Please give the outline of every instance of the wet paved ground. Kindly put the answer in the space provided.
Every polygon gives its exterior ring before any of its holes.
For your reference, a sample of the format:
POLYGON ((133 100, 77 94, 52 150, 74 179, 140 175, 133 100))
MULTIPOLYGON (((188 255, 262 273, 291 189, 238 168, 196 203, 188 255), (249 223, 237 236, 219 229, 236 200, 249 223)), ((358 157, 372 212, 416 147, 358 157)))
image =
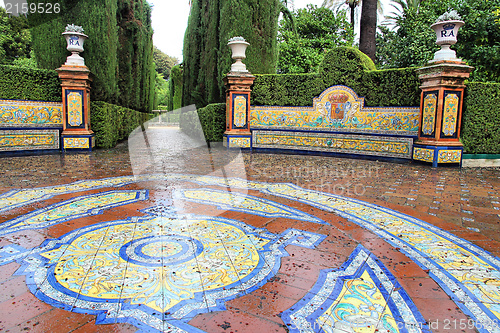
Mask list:
POLYGON ((126 332, 143 331, 270 332, 303 331, 348 332, 424 331, 441 332, 500 332, 500 169, 432 168, 427 166, 311 156, 230 153, 214 146, 211 150, 182 142, 169 151, 160 151, 164 144, 142 146, 132 142, 131 154, 126 143, 112 150, 98 150, 89 155, 77 154, 0 158, 0 293, 0 332, 126 332))

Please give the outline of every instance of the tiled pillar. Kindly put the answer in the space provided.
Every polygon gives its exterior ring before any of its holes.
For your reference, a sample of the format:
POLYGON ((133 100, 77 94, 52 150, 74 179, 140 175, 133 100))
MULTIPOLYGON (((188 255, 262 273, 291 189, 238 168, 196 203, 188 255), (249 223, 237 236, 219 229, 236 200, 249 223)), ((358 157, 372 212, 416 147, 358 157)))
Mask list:
POLYGON ((419 130, 418 139, 414 144, 412 159, 432 163, 433 167, 444 165, 457 164, 461 166, 463 150, 463 146, 459 139, 460 133, 465 82, 473 68, 458 60, 456 61, 446 60, 429 63, 428 66, 418 69, 417 72, 422 83, 421 87, 422 91, 421 97, 419 130))
POLYGON ((94 134, 90 126, 90 84, 92 80, 90 70, 85 66, 74 66, 66 64, 56 70, 61 80, 63 104, 63 131, 61 135, 61 146, 64 151, 91 151, 95 145, 94 134))
POLYGON ((249 120, 250 112, 250 101, 251 87, 255 77, 248 72, 230 72, 224 79, 226 90, 226 129, 223 141, 225 147, 232 148, 238 148, 251 149, 251 136, 249 120))

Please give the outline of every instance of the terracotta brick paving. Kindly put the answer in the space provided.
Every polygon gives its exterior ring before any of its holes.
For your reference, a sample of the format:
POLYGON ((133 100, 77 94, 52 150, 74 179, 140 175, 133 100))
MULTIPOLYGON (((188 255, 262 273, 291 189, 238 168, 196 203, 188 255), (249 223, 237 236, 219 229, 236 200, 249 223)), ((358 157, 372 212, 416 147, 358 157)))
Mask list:
MULTIPOLYGON (((273 183, 292 183, 304 188, 341 195, 385 207, 417 218, 450 232, 483 248, 496 256, 500 256, 500 170, 493 168, 462 169, 454 168, 434 169, 430 166, 312 156, 254 154, 243 154, 244 166, 249 180, 273 183)), ((186 204, 179 213, 194 213, 234 219, 259 228, 264 228, 273 233, 281 233, 290 228, 321 234, 328 236, 313 250, 292 245, 285 247, 290 256, 282 257, 279 272, 259 289, 226 302, 227 310, 198 314, 188 324, 208 332, 285 332, 289 330, 279 315, 307 294, 317 280, 321 270, 341 267, 359 243, 373 253, 400 282, 434 332, 474 332, 474 329, 446 330, 443 323, 469 319, 434 280, 421 268, 398 249, 375 234, 340 216, 302 203, 250 190, 249 194, 296 208, 330 223, 326 225, 283 218, 266 218, 246 213, 229 211, 195 203, 186 204)), ((5 192, 11 189, 30 188, 69 183, 79 180, 131 175, 132 170, 126 144, 109 151, 97 151, 89 155, 77 154, 0 158, 0 189, 5 192)), ((24 275, 13 275, 20 265, 14 262, 0 266, 0 332, 134 332, 138 328, 128 323, 95 325, 95 316, 63 310, 41 301, 28 290, 24 275)), ((30 249, 40 245, 46 239, 59 237, 79 227, 135 216, 145 216, 139 211, 165 199, 168 204, 170 188, 158 182, 143 182, 124 186, 119 189, 150 189, 150 200, 105 210, 102 214, 70 220, 47 228, 24 231, 0 237, 0 247, 15 244, 30 249)), ((213 164, 198 163, 196 153, 190 155, 193 161, 182 163, 182 174, 206 174, 223 165, 232 157, 223 150, 213 149, 213 164)), ((1 222, 31 211, 84 194, 97 193, 102 190, 65 194, 0 214, 1 222)), ((173 165, 170 171, 176 171, 173 165)))

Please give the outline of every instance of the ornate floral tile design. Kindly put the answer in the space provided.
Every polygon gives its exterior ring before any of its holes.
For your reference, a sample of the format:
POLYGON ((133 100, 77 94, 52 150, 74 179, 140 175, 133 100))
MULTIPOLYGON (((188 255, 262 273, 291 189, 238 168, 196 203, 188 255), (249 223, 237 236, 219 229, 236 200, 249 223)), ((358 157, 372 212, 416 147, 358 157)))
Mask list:
POLYGON ((47 227, 73 219, 85 216, 98 215, 103 209, 107 209, 136 202, 140 200, 146 200, 148 197, 148 190, 134 191, 122 191, 114 190, 96 194, 77 197, 63 202, 48 206, 25 215, 22 215, 12 220, 4 222, 0 226, 0 236, 24 230, 43 228, 47 227))
POLYGON ((68 184, 31 189, 13 190, 0 195, 0 212, 2 212, 51 198, 56 195, 78 192, 86 190, 90 190, 108 187, 120 187, 137 181, 134 176, 125 176, 121 177, 107 178, 95 180, 83 180, 68 184))
POLYGON ((359 245, 340 269, 336 270, 323 270, 316 284, 303 299, 282 314, 282 318, 291 332, 405 332, 430 332, 424 320, 407 294, 395 278, 376 257, 363 247, 359 245))
MULTIPOLYGON (((18 274, 25 274, 31 292, 47 303, 60 308, 77 312, 98 314, 97 323, 130 322, 154 331, 198 331, 186 323, 197 314, 210 311, 225 310, 224 302, 255 290, 276 274, 280 266, 280 258, 287 255, 283 248, 290 244, 313 249, 326 236, 290 229, 279 235, 272 234, 261 229, 257 229, 234 220, 193 215, 160 215, 102 223, 76 230, 58 239, 48 241, 25 258, 18 274)), ((4 247, 3 256, 4 263, 12 259, 4 247)), ((10 251, 14 258, 19 249, 11 246, 10 251)), ((150 208, 147 213, 156 211, 150 208)))
POLYGON ((196 189, 192 190, 182 190, 177 192, 176 198, 183 199, 204 204, 215 205, 220 209, 234 210, 267 217, 282 217, 297 220, 307 221, 315 223, 328 224, 320 219, 296 209, 277 203, 271 201, 246 194, 246 195, 235 192, 224 191, 209 189, 196 189))
MULTIPOLYGON (((291 229, 278 235, 229 219, 191 215, 176 215, 174 207, 154 207, 143 211, 151 216, 101 223, 75 230, 59 238, 47 240, 39 247, 28 249, 15 245, 7 245, 0 249, 0 265, 15 261, 23 265, 17 274, 26 274, 29 288, 35 296, 54 306, 73 311, 96 314, 98 323, 127 322, 147 331, 197 331, 187 323, 197 314, 224 308, 224 302, 254 291, 277 272, 285 252, 284 246, 291 244, 314 248, 324 236, 291 229)), ((479 332, 500 332, 500 260, 483 249, 432 225, 407 215, 379 206, 341 196, 305 189, 289 183, 266 183, 234 178, 171 174, 164 174, 120 177, 80 181, 65 185, 10 191, 0 196, 0 213, 62 194, 111 187, 118 187, 142 181, 186 181, 205 186, 220 186, 224 188, 255 190, 265 194, 306 204, 341 216, 375 233, 405 254, 429 274, 453 300, 462 311, 472 319, 479 332)), ((390 291, 405 302, 380 308, 383 304, 374 302, 363 315, 372 315, 372 310, 380 314, 377 326, 385 316, 389 326, 402 321, 407 322, 403 314, 412 313, 419 320, 402 293, 395 293, 397 284, 367 251, 357 249, 356 256, 343 266, 346 271, 358 267, 353 264, 365 260, 361 270, 348 278, 339 271, 329 272, 340 279, 358 281, 331 291, 338 294, 328 306, 329 311, 316 316, 322 326, 338 314, 336 306, 363 280, 375 287, 372 295, 390 302, 386 295, 390 291), (385 278, 372 272, 384 272, 385 278)), ((92 215, 107 207, 124 204, 129 200, 139 200, 137 191, 111 191, 71 200, 44 208, 0 225, 4 234, 14 231, 41 228, 84 215, 92 215)), ((212 204, 265 217, 277 215, 319 223, 307 214, 261 198, 212 190, 184 190, 183 199, 212 204)), ((364 308, 357 302, 358 309, 364 308)))

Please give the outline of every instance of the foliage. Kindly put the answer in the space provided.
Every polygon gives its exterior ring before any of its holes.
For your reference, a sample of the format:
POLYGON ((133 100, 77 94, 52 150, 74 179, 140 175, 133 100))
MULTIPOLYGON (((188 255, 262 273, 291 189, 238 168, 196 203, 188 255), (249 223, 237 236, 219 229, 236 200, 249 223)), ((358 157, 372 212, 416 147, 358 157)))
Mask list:
MULTIPOLYGON (((117 4, 116 0, 104 0, 101 7, 90 4, 88 0, 79 1, 75 3, 68 0, 61 1, 57 0, 49 0, 53 3, 61 2, 61 12, 57 15, 48 15, 35 13, 28 16, 29 23, 31 27, 33 48, 35 52, 37 62, 40 68, 49 69, 56 69, 64 63, 69 53, 66 49, 66 42, 61 33, 65 31, 66 24, 71 23, 83 26, 89 38, 85 42, 84 46, 85 50, 82 55, 85 59, 86 64, 95 76, 92 84, 91 95, 91 100, 101 100, 111 102, 117 102, 118 95, 117 76, 117 31, 116 16, 117 4), (51 20, 47 20, 48 16, 53 16, 51 20)), ((39 0, 29 0, 29 3, 37 3, 39 0)))
POLYGON ((377 34, 377 44, 376 63, 379 68, 398 68, 414 66, 422 66, 432 59, 434 52, 439 49, 435 43, 436 39, 436 35, 430 26, 438 15, 432 16, 432 12, 425 8, 420 6, 418 10, 411 9, 405 10, 403 16, 399 18, 399 28, 396 32, 388 29, 378 28, 382 32, 377 34), (425 20, 419 21, 425 18, 425 20))
POLYGON ((171 68, 177 64, 178 63, 178 59, 174 57, 172 57, 164 53, 155 46, 154 45, 153 52, 153 59, 155 66, 156 72, 162 75, 165 80, 168 80, 170 76, 171 68))
POLYGON ((16 59, 30 58, 30 52, 31 48, 30 46, 31 38, 26 17, 22 16, 9 16, 4 8, 0 7, 0 64, 12 65, 16 59))
POLYGON ((30 52, 30 56, 29 58, 25 57, 20 57, 13 60, 12 65, 15 66, 19 67, 37 69, 38 67, 35 56, 35 55, 32 49, 30 52))
POLYGON ((156 95, 157 99, 155 105, 155 109, 157 109, 159 104, 160 105, 168 105, 170 96, 170 92, 169 83, 171 81, 167 81, 164 79, 162 74, 156 73, 156 78, 155 85, 156 95))
MULTIPOLYGON (((350 13, 350 20, 353 30, 355 29, 356 21, 359 17, 361 13, 362 0, 323 0, 322 7, 328 8, 338 11, 343 9, 346 4, 349 9, 350 13)), ((383 13, 383 6, 381 0, 377 0, 377 13, 381 16, 383 13)))
POLYGON ((355 29, 355 24, 356 16, 358 16, 359 18, 360 2, 359 0, 324 0, 322 6, 322 7, 329 8, 333 10, 334 8, 337 12, 340 10, 346 5, 349 7, 350 15, 350 23, 353 30, 355 29), (356 15, 356 12, 358 12, 358 15, 356 15))
POLYGON ((149 111, 153 109, 155 98, 155 80, 156 74, 153 59, 153 45, 152 38, 153 32, 151 24, 151 6, 144 0, 118 0, 117 17, 119 48, 117 52, 118 60, 118 86, 120 93, 118 97, 118 104, 124 106, 137 110, 144 111, 149 111))
POLYGON ((452 10, 448 11, 443 14, 436 19, 436 23, 441 22, 443 22, 453 20, 461 20, 461 16, 458 14, 456 10, 452 10))
POLYGON ((277 33, 279 12, 287 10, 279 0, 212 0, 193 0, 191 4, 191 10, 185 35, 184 43, 183 84, 184 88, 183 105, 195 104, 200 107, 211 103, 224 101, 224 87, 222 79, 229 72, 232 61, 230 48, 226 45, 229 39, 236 36, 243 36, 250 44, 247 50, 245 63, 249 71, 255 74, 260 73, 275 73, 277 62, 277 33))
POLYGON ((225 119, 226 105, 223 103, 218 103, 216 104, 210 104, 205 107, 197 109, 196 111, 190 111, 181 113, 180 118, 180 127, 183 132, 192 137, 199 139, 198 135, 203 131, 206 142, 218 142, 222 141, 225 128, 225 119))
POLYGON ((91 101, 90 108, 91 128, 95 133, 96 147, 101 148, 112 148, 120 141, 126 139, 131 132, 146 121, 149 115, 146 113, 142 113, 137 111, 101 101, 91 101))
POLYGON ((84 34, 84 30, 83 27, 72 24, 67 24, 65 28, 65 32, 74 32, 84 34))
POLYGON ((339 47, 330 51, 325 55, 324 59, 319 68, 319 72, 327 87, 341 81, 348 82, 348 86, 352 86, 360 82, 365 70, 374 70, 375 66, 372 60, 366 55, 357 49, 350 47, 339 47))
POLYGON ((183 92, 183 68, 181 65, 177 65, 172 68, 171 72, 171 76, 169 82, 169 95, 167 107, 168 111, 175 110, 181 108, 183 92))
POLYGON ((479 154, 500 154, 500 83, 484 83, 474 82, 467 85, 462 122, 461 139, 466 153, 479 154))
MULTIPOLYGON (((44 3, 50 2, 62 4, 60 14, 54 15, 37 13, 28 15, 36 58, 39 66, 46 69, 54 69, 61 66, 69 54, 66 48, 66 43, 61 34, 65 28, 66 24, 71 23, 83 27, 89 39, 85 41, 85 50, 82 55, 85 59, 86 64, 95 76, 92 84, 91 95, 92 100, 106 101, 139 110, 151 110, 154 104, 155 82, 154 66, 152 56, 152 32, 150 15, 151 9, 145 0, 105 0, 97 2, 93 0, 48 0, 44 3)), ((27 0, 31 3, 42 2, 39 0, 27 0)))
POLYGON ((179 126, 183 133, 190 137, 190 138, 194 139, 198 141, 205 141, 205 138, 200 136, 203 132, 197 111, 185 111, 180 114, 179 126))
POLYGON ((365 98, 365 106, 418 106, 420 98, 418 77, 414 68, 383 70, 376 70, 372 60, 355 48, 341 47, 328 52, 320 66, 320 72, 316 74, 256 75, 252 92, 252 105, 311 106, 313 98, 332 85, 346 85, 353 89, 360 96, 365 98))
POLYGON ((417 11, 419 7, 422 0, 391 0, 390 4, 394 11, 389 14, 390 15, 385 16, 385 21, 381 25, 397 25, 399 20, 401 19, 406 11, 417 11))
POLYGON ((391 68, 415 66, 423 66, 433 58, 433 53, 439 49, 435 43, 436 37, 434 32, 430 27, 442 13, 450 9, 455 9, 465 22, 464 26, 459 30, 457 43, 454 47, 457 52, 457 57, 463 59, 476 70, 471 74, 471 81, 495 81, 500 82, 500 24, 494 20, 498 19, 490 1, 480 0, 470 0, 456 2, 452 0, 446 0, 438 2, 424 1, 416 8, 412 7, 404 9, 402 15, 396 18, 397 33, 386 30, 382 30, 377 39, 377 65, 382 68, 391 68))
POLYGON ((210 104, 203 108, 197 110, 200 122, 202 127, 206 142, 222 142, 223 136, 225 128, 226 103, 220 103, 218 104, 210 104))
POLYGON ((324 85, 319 74, 306 73, 308 74, 277 74, 257 75, 252 88, 251 101, 252 105, 269 105, 292 106, 303 106, 312 105, 312 98, 318 96, 324 89, 324 85))
POLYGON ((48 101, 62 101, 62 93, 57 72, 53 70, 44 70, 40 69, 24 68, 6 65, 0 65, 0 99, 7 99, 35 100, 48 101))
MULTIPOLYGON (((169 112, 161 113, 160 118, 161 116, 161 122, 166 123, 179 123, 181 111, 181 109, 176 109, 178 110, 171 111, 169 112)), ((166 108, 163 108, 159 107, 160 110, 164 110, 166 108)))
POLYGON ((334 12, 326 8, 308 5, 307 8, 299 9, 292 13, 294 20, 285 19, 281 20, 279 28, 278 43, 279 54, 278 63, 278 73, 300 73, 317 72, 318 67, 324 56, 326 50, 339 46, 352 46, 354 39, 353 29, 346 20, 345 12, 341 11, 336 16, 334 12))

